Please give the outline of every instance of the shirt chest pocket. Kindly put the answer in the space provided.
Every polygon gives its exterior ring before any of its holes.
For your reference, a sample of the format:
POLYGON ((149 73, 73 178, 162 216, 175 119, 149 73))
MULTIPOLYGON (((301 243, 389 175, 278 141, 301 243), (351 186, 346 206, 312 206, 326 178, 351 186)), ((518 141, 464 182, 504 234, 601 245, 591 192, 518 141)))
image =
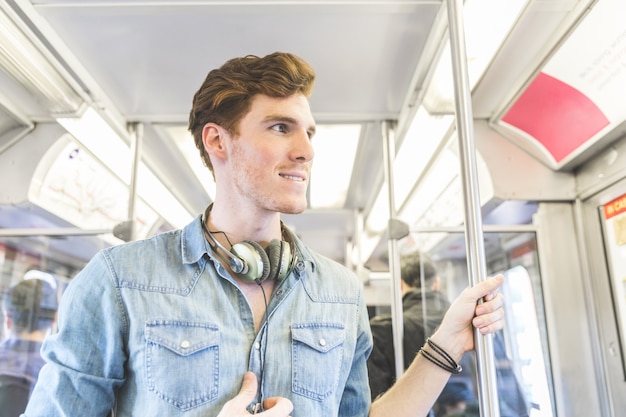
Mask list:
POLYGON ((311 323, 309 324, 296 324, 292 326, 292 347, 293 369, 292 388, 295 393, 320 401, 324 400, 337 389, 340 372, 344 354, 343 350, 345 337, 344 325, 331 323, 311 323))
POLYGON ((145 336, 146 350, 145 360, 146 378, 149 390, 168 403, 182 410, 188 410, 213 400, 218 396, 219 367, 219 330, 217 326, 207 323, 203 323, 180 321, 163 321, 146 322, 144 332, 145 336))

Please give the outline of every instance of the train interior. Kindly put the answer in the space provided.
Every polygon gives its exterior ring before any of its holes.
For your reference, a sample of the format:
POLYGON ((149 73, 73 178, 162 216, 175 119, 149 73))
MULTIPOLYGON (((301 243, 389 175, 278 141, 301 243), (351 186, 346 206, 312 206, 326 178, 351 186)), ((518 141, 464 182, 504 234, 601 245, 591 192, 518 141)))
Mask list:
MULTIPOLYGON (((394 306, 395 264, 400 254, 418 250, 433 258, 446 295, 452 299, 471 282, 472 240, 468 238, 468 188, 474 187, 478 198, 478 217, 487 275, 504 273, 507 321, 502 338, 510 372, 523 394, 527 414, 506 409, 507 390, 499 391, 501 416, 619 416, 626 407, 626 108, 622 102, 626 87, 626 3, 621 0, 432 0, 288 1, 48 0, 7 0, 0 3, 0 271, 1 292, 20 281, 30 269, 52 276, 59 294, 98 250, 185 226, 211 203, 216 190, 210 173, 203 165, 186 127, 192 98, 208 72, 232 57, 288 50, 307 60, 316 71, 316 86, 310 102, 317 124, 314 167, 308 191, 309 208, 301 215, 283 215, 283 220, 312 249, 354 270, 362 281, 371 315, 389 313, 394 306), (471 93, 465 102, 470 131, 458 129, 463 87, 471 93), (450 58, 459 38, 464 61, 462 66, 450 58), (460 25, 452 20, 449 8, 461 10, 460 25), (450 28, 463 29, 457 39, 450 28)), ((470 376, 468 384, 477 393, 481 388, 470 376)))

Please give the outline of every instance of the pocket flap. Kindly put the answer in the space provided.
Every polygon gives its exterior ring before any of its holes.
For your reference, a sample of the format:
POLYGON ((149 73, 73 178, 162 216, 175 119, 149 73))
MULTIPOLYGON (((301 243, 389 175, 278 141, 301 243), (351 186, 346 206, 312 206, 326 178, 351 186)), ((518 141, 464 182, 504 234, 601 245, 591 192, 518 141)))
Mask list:
POLYGON ((340 324, 328 323, 326 324, 314 323, 308 324, 296 324, 292 326, 292 336, 293 340, 303 343, 312 348, 320 352, 327 352, 344 342, 345 337, 344 326, 340 324))
POLYGON ((219 330, 217 326, 209 323, 203 323, 183 321, 171 321, 162 320, 146 322, 144 334, 147 341, 159 345, 172 351, 182 356, 186 356, 197 352, 206 348, 219 345, 219 330))

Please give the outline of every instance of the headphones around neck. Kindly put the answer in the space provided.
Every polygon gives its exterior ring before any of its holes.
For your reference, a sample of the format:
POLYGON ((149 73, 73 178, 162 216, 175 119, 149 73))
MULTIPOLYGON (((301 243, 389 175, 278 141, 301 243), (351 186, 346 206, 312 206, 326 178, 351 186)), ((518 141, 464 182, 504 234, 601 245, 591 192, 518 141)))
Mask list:
POLYGON ((234 244, 229 250, 219 243, 206 226, 206 219, 210 206, 202 217, 202 226, 212 250, 221 260, 227 264, 235 275, 246 282, 255 282, 259 284, 268 279, 282 280, 289 274, 293 260, 290 243, 277 239, 270 241, 266 249, 256 242, 247 240, 234 244), (223 256, 220 251, 227 256, 223 256))

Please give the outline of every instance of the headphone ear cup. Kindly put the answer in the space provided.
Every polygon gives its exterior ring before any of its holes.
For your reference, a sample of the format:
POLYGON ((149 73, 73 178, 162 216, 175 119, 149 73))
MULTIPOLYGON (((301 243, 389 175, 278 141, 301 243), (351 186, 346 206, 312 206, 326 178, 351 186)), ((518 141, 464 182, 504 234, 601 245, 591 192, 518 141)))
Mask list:
POLYGON ((247 273, 235 274, 240 278, 248 282, 264 281, 269 276, 270 270, 270 263, 267 255, 263 248, 258 243, 247 240, 238 243, 232 246, 231 252, 242 260, 248 267, 247 273))
POLYGON ((273 239, 269 244, 266 250, 269 260, 270 267, 269 278, 274 279, 278 281, 282 280, 287 276, 289 267, 291 262, 291 250, 290 246, 287 242, 277 239, 273 239))

